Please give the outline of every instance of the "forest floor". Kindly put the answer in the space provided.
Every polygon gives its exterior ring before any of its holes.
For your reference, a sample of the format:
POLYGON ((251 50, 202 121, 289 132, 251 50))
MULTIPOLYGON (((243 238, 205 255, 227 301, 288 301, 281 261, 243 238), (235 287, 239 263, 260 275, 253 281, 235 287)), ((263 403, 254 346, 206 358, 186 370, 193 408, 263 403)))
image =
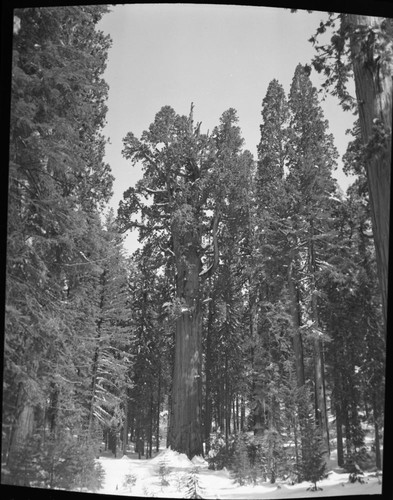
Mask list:
POLYGON ((283 482, 272 484, 268 482, 262 484, 242 486, 234 482, 229 472, 225 469, 218 471, 210 470, 206 461, 200 457, 194 457, 192 462, 184 455, 165 448, 152 459, 138 458, 138 454, 130 452, 120 458, 115 458, 108 453, 98 459, 106 473, 103 487, 98 493, 123 496, 171 498, 186 498, 190 492, 189 488, 193 488, 200 498, 223 499, 271 499, 319 497, 353 495, 381 494, 382 490, 381 478, 372 473, 364 473, 364 485, 358 482, 351 484, 348 480, 349 474, 334 467, 334 455, 332 455, 329 465, 330 470, 327 478, 317 483, 322 490, 314 491, 308 491, 311 483, 305 482, 293 485, 283 482))

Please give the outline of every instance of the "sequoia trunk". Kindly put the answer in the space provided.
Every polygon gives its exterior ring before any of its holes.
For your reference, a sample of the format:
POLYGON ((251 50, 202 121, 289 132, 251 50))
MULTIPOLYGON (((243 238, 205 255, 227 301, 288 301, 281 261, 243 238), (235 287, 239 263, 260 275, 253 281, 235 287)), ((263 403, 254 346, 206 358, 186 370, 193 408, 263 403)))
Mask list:
POLYGON ((174 237, 174 248, 176 257, 177 277, 177 298, 179 299, 180 309, 177 313, 175 343, 175 355, 173 376, 169 443, 172 449, 187 455, 191 459, 194 455, 203 455, 201 412, 202 393, 201 389, 202 335, 202 324, 199 288, 201 265, 198 253, 199 239, 195 231, 190 231, 183 236, 181 244, 178 238, 174 237))
MULTIPOLYGON (((366 170, 367 176, 378 271, 382 297, 383 310, 386 328, 387 314, 388 270, 389 250, 389 227, 390 205, 392 108, 392 65, 387 54, 381 54, 381 50, 376 48, 380 42, 377 33, 381 30, 382 18, 348 14, 344 17, 344 22, 350 24, 355 30, 351 37, 351 55, 353 67, 361 130, 363 141, 366 147, 366 170)), ((391 51, 391 47, 387 47, 385 51, 391 51)))

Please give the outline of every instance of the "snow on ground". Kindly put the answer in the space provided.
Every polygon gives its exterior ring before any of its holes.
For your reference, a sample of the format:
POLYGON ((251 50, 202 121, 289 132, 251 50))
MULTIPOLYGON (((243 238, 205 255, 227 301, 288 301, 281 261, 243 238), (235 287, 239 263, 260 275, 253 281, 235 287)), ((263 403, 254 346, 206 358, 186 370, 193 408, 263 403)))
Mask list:
POLYGON ((308 482, 292 485, 281 483, 273 485, 269 483, 257 485, 240 486, 235 483, 226 469, 218 471, 209 470, 207 463, 202 457, 195 457, 191 461, 184 455, 166 448, 152 459, 138 458, 138 454, 130 453, 121 458, 103 457, 98 459, 106 473, 105 481, 102 489, 98 493, 124 496, 184 498, 186 489, 185 483, 192 477, 197 480, 198 486, 197 490, 202 498, 221 499, 274 499, 354 495, 381 494, 382 486, 378 478, 365 474, 365 484, 356 483, 352 484, 348 482, 348 473, 339 473, 331 471, 327 479, 321 481, 317 484, 323 490, 318 492, 307 491, 310 485, 308 482))

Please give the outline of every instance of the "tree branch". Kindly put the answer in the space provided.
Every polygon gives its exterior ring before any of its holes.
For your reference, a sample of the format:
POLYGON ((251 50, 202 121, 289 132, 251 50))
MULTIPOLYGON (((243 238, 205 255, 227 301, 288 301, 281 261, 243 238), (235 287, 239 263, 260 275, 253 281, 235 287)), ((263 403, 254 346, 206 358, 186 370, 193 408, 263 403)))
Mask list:
POLYGON ((142 187, 142 189, 150 194, 160 194, 167 195, 167 191, 165 190, 156 190, 145 187, 142 187))
POLYGON ((218 265, 219 261, 219 256, 218 241, 217 234, 219 218, 219 213, 217 209, 215 215, 213 222, 213 236, 214 254, 214 258, 213 262, 206 270, 202 271, 199 275, 201 277, 205 280, 212 276, 216 269, 218 265))
POLYGON ((167 252, 171 254, 174 258, 175 256, 175 254, 172 249, 168 248, 170 247, 165 248, 160 244, 162 243, 159 243, 159 247, 163 252, 167 252))

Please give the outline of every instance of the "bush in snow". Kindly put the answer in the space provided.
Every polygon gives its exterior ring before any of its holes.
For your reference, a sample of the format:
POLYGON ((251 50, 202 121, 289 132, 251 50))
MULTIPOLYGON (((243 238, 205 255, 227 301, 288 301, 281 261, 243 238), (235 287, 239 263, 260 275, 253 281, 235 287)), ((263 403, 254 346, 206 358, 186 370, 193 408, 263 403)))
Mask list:
POLYGON ((266 466, 266 458, 264 454, 261 440, 257 437, 249 436, 245 433, 241 433, 237 435, 231 467, 235 481, 241 485, 251 483, 256 484, 260 478, 266 481, 266 475, 267 471, 266 466))
POLYGON ((352 467, 353 463, 355 463, 363 470, 367 470, 373 467, 375 462, 375 457, 368 451, 366 447, 363 447, 358 450, 353 452, 347 456, 345 464, 344 463, 344 468, 350 472, 352 467))
POLYGON ((245 433, 241 433, 236 441, 235 450, 232 467, 233 475, 235 481, 241 485, 247 484, 253 479, 251 470, 252 468, 250 460, 248 446, 249 448, 249 443, 247 435, 245 433))
POLYGON ((170 468, 167 463, 165 457, 161 460, 160 460, 158 472, 160 477, 161 482, 161 486, 168 486, 169 482, 167 478, 170 472, 170 468))
POLYGON ((269 478, 271 483, 274 484, 279 476, 284 477, 288 472, 290 470, 289 459, 286 454, 284 446, 284 442, 279 432, 276 429, 272 428, 264 432, 261 442, 261 449, 259 454, 263 455, 263 459, 266 463, 265 469, 269 478))
POLYGON ((175 476, 175 482, 178 493, 179 492, 181 491, 183 487, 184 479, 183 475, 179 473, 178 472, 175 476))
POLYGON ((218 432, 211 442, 210 449, 207 459, 208 463, 208 468, 214 470, 220 470, 225 467, 229 467, 232 461, 235 447, 235 438, 232 434, 228 439, 227 443, 222 433, 218 432))
POLYGON ((353 483, 358 482, 363 484, 365 482, 363 478, 364 474, 362 470, 359 466, 356 459, 357 458, 354 454, 353 456, 349 457, 346 462, 344 466, 345 469, 350 473, 348 479, 350 483, 353 483))
POLYGON ((203 493, 203 489, 200 483, 198 473, 198 468, 194 467, 186 476, 185 481, 185 494, 184 498, 197 499, 203 499, 201 493, 203 493))
POLYGON ((323 489, 317 486, 317 482, 324 478, 326 475, 326 470, 327 466, 326 461, 326 454, 320 430, 312 421, 309 421, 303 433, 302 450, 302 455, 300 463, 298 464, 301 480, 310 481, 314 484, 309 488, 312 492, 323 489))
POLYGON ((126 474, 126 475, 123 482, 123 486, 124 488, 128 488, 131 492, 132 487, 135 485, 137 478, 131 471, 130 473, 126 474))
POLYGON ((68 490, 83 490, 96 491, 102 487, 104 472, 100 464, 96 462, 95 457, 97 452, 95 443, 84 440, 79 440, 65 434, 56 436, 56 439, 36 434, 27 441, 24 446, 21 446, 9 467, 10 472, 8 480, 9 484, 27 486, 32 486, 44 488, 56 488, 68 490))

